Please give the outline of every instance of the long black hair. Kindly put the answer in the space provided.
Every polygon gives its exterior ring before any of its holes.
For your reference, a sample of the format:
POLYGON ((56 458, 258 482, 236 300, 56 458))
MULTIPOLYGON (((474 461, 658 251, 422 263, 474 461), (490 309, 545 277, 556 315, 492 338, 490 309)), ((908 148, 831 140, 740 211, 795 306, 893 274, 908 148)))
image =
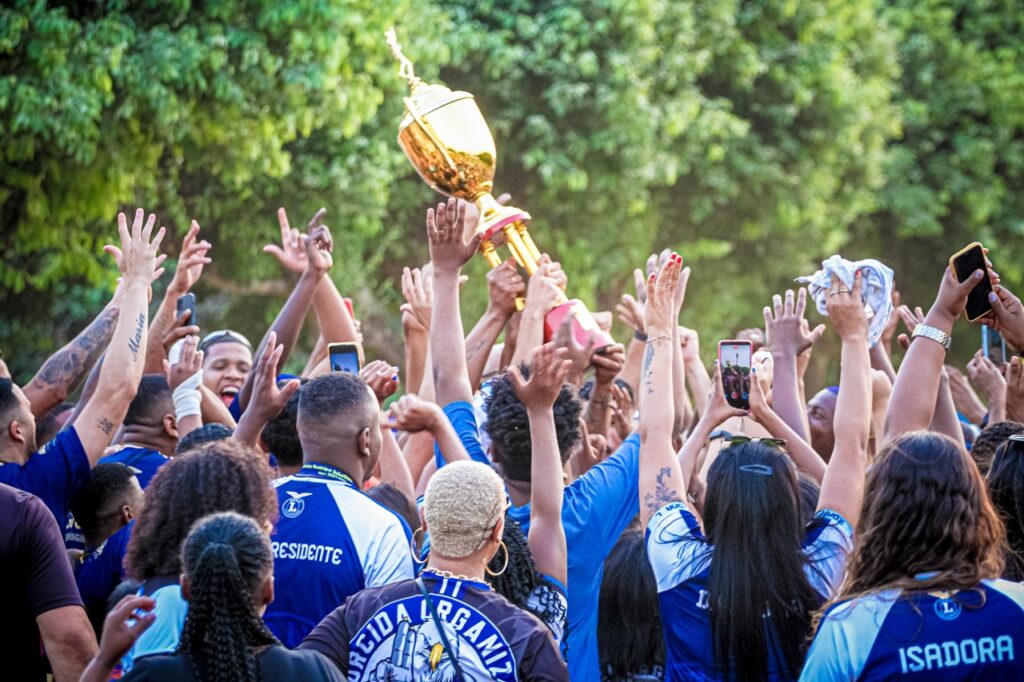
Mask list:
POLYGON ((716 664, 728 680, 731 672, 740 682, 765 678, 770 658, 777 658, 779 667, 795 678, 801 669, 813 611, 820 606, 821 597, 817 595, 805 573, 806 558, 802 550, 804 531, 799 505, 799 488, 795 467, 782 451, 756 442, 737 445, 724 449, 709 470, 704 509, 704 529, 714 549, 707 584, 710 600, 710 617, 716 664))
POLYGON ((1016 582, 1024 581, 1024 443, 1008 440, 996 449, 986 481, 992 502, 1004 522, 1007 542, 1006 561, 1003 577, 1016 582))
POLYGON ((599 598, 598 642, 602 675, 611 680, 627 679, 664 665, 664 645, 656 579, 647 557, 643 533, 636 529, 627 529, 620 538, 606 560, 599 598))
POLYGON ((189 609, 177 652, 189 655, 197 678, 203 682, 257 682, 261 676, 255 648, 279 644, 260 616, 255 597, 273 571, 273 557, 268 535, 253 519, 233 512, 213 514, 197 522, 185 540, 182 550, 182 563, 189 582, 189 609))

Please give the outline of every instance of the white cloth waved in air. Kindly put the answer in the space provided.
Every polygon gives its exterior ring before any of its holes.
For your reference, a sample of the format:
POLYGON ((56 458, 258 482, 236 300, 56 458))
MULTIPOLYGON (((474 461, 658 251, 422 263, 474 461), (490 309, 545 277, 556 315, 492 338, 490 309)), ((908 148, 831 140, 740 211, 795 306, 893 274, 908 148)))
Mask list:
POLYGON ((854 262, 844 259, 839 255, 834 255, 822 262, 822 269, 810 276, 798 277, 795 281, 808 284, 808 293, 815 302, 818 312, 824 316, 828 316, 826 305, 833 276, 838 278, 844 288, 852 289, 856 270, 861 270, 862 280, 862 297, 869 322, 868 335, 869 347, 875 347, 892 312, 893 270, 875 259, 867 259, 854 262))

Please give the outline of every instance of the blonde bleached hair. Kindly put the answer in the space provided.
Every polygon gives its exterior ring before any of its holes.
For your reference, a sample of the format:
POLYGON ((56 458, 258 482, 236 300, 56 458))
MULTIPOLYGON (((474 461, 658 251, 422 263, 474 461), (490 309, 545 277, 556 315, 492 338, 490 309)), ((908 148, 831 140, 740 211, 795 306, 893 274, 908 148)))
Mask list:
POLYGON ((483 464, 470 461, 458 461, 443 467, 432 476, 425 493, 424 502, 424 517, 429 533, 431 550, 444 557, 454 559, 465 558, 483 546, 504 513, 506 494, 502 481, 492 469, 483 464))

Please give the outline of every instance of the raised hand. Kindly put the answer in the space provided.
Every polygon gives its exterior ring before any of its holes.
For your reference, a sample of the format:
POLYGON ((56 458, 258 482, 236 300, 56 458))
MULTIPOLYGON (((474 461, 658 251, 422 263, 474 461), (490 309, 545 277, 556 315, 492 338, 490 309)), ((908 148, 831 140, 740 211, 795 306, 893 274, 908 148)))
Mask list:
POLYGON ((329 271, 333 264, 333 242, 328 226, 320 225, 310 230, 307 236, 303 237, 305 251, 307 259, 306 270, 316 275, 322 275, 329 271))
POLYGON ((625 440, 633 430, 634 405, 631 397, 628 391, 620 385, 613 383, 611 387, 611 395, 614 402, 612 413, 612 425, 616 430, 621 440, 625 440))
POLYGON ((894 289, 891 296, 893 307, 892 311, 886 325, 883 329, 880 339, 886 348, 890 346, 895 337, 898 324, 900 320, 901 295, 899 291, 894 289))
POLYGON ((657 274, 649 275, 646 286, 647 298, 645 312, 645 329, 649 340, 659 336, 672 337, 672 332, 678 325, 678 309, 676 305, 676 297, 682 271, 682 257, 672 252, 657 274))
POLYGON ((177 296, 182 296, 192 288, 201 276, 205 264, 213 262, 207 255, 212 245, 206 241, 196 241, 200 228, 196 220, 192 220, 189 230, 183 239, 173 279, 167 289, 177 296))
POLYGON ((967 366, 967 372, 971 382, 981 388, 988 398, 990 422, 1005 421, 1005 412, 1007 392, 1007 381, 999 367, 989 359, 979 350, 972 359, 967 366))
POLYGON ((566 275, 562 270, 560 263, 551 261, 547 255, 543 255, 540 260, 538 268, 529 279, 526 300, 526 310, 544 316, 565 299, 563 289, 567 281, 566 275))
POLYGON ((996 284, 989 296, 994 312, 992 316, 983 319, 983 323, 994 327, 1012 347, 1019 351, 1024 351, 1024 306, 1022 306, 1021 299, 1016 296, 1004 286, 996 284))
MULTIPOLYGON (((277 214, 281 236, 281 245, 269 244, 263 247, 263 252, 275 256, 286 269, 298 275, 305 270, 308 259, 307 253, 303 243, 303 236, 300 231, 291 227, 285 209, 279 208, 277 214)), ((307 231, 310 232, 321 225, 326 212, 326 208, 320 208, 307 225, 307 231)))
POLYGON ((530 374, 529 380, 525 379, 519 367, 514 365, 509 368, 509 378, 516 396, 527 409, 550 409, 557 398, 573 366, 566 349, 556 347, 554 343, 548 343, 537 348, 531 353, 530 374))
POLYGON ((155 600, 144 596, 125 596, 107 616, 104 622, 97 662, 112 668, 123 658, 139 638, 156 621, 155 600))
POLYGON ((565 350, 572 365, 571 382, 578 384, 582 383, 583 376, 593 359, 599 356, 594 353, 595 335, 592 331, 588 336, 588 341, 586 345, 577 342, 572 330, 576 314, 570 313, 556 331, 552 341, 555 347, 565 350))
POLYGON ((830 320, 837 333, 844 342, 851 341, 858 338, 866 339, 868 325, 861 295, 863 279, 859 270, 855 275, 853 288, 847 290, 837 278, 833 278, 826 305, 830 320))
POLYGON ((635 332, 643 333, 644 327, 644 307, 635 297, 627 293, 622 296, 620 303, 616 305, 616 310, 621 321, 635 332))
MULTIPOLYGON (((814 330, 810 330, 805 318, 807 295, 806 289, 801 288, 795 296, 793 290, 787 290, 784 298, 777 294, 773 296, 773 308, 765 307, 763 311, 765 323, 765 336, 766 344, 772 353, 795 357, 809 348, 820 338, 825 329, 825 325, 818 325, 814 330)), ((838 278, 833 278, 833 284, 838 283, 838 278)))
MULTIPOLYGON (((172 392, 181 385, 191 378, 201 374, 204 352, 198 349, 199 337, 191 335, 184 338, 180 349, 180 353, 173 365, 169 360, 164 361, 166 377, 172 392)), ((194 388, 198 389, 198 385, 194 388)))
POLYGON ((1020 356, 1014 355, 1006 367, 1007 391, 1007 419, 1019 422, 1024 422, 1024 364, 1020 356))
POLYGON ((424 400, 413 394, 406 394, 389 407, 387 423, 397 429, 412 433, 425 431, 434 432, 438 427, 441 420, 447 419, 438 404, 424 400))
POLYGON ((403 325, 406 329, 425 332, 429 330, 433 298, 433 277, 419 269, 404 267, 402 277, 402 293, 407 303, 400 306, 403 325))
MULTIPOLYGON (((726 398, 722 377, 720 363, 716 360, 714 364, 715 370, 712 382, 712 387, 705 407, 705 411, 701 418, 714 427, 723 423, 728 419, 735 416, 747 416, 747 411, 735 407, 729 404, 726 398)), ((752 373, 750 382, 751 386, 751 409, 753 409, 755 402, 754 392, 757 382, 755 374, 752 373)), ((763 395, 758 384, 757 389, 762 401, 763 395)), ((759 409, 768 403, 759 404, 759 409)))
POLYGON ((479 233, 474 234, 470 242, 465 242, 463 235, 465 230, 466 210, 465 203, 450 197, 446 203, 439 203, 436 208, 427 209, 426 225, 431 261, 437 273, 457 273, 465 263, 469 261, 478 248, 482 237, 479 233))
POLYGON ((276 332, 271 331, 268 336, 266 349, 261 355, 253 374, 254 380, 252 393, 248 408, 243 415, 243 421, 250 412, 261 417, 264 424, 279 414, 285 407, 292 394, 300 388, 299 380, 291 380, 279 389, 277 385, 277 373, 279 361, 284 350, 284 345, 278 345, 276 332))
POLYGON ((589 361, 593 365, 595 382, 599 384, 610 385, 622 369, 625 362, 625 348, 620 344, 615 344, 602 349, 602 353, 592 353, 589 361))
POLYGON ((981 281, 985 274, 984 269, 978 269, 962 282, 958 282, 955 274, 947 267, 945 271, 934 303, 930 311, 941 315, 944 321, 951 325, 962 313, 966 306, 968 296, 973 288, 981 281))
POLYGON ((385 400, 396 392, 398 385, 399 369, 382 360, 375 360, 362 368, 360 374, 377 398, 378 402, 383 404, 385 400))
POLYGON ((517 298, 524 295, 526 287, 523 279, 516 268, 513 259, 509 259, 487 273, 489 308, 506 316, 510 316, 515 312, 517 298))
POLYGON ((130 280, 143 281, 147 284, 161 276, 164 271, 160 266, 167 256, 159 253, 159 247, 167 230, 161 226, 154 237, 153 232, 156 219, 155 214, 150 214, 147 219, 143 209, 139 208, 135 214, 131 229, 128 228, 126 216, 122 213, 118 213, 118 229, 122 246, 104 245, 104 251, 113 255, 126 283, 130 280))

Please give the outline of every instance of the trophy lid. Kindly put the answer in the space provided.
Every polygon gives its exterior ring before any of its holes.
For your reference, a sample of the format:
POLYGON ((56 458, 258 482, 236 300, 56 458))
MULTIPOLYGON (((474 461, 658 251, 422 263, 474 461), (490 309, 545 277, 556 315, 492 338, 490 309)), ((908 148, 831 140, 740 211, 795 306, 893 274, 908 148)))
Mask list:
POLYGON ((414 107, 416 116, 425 116, 436 110, 452 103, 466 99, 473 99, 473 94, 462 91, 453 91, 441 84, 428 84, 421 81, 412 85, 410 96, 406 100, 406 111, 399 127, 400 132, 416 119, 409 107, 414 107))

